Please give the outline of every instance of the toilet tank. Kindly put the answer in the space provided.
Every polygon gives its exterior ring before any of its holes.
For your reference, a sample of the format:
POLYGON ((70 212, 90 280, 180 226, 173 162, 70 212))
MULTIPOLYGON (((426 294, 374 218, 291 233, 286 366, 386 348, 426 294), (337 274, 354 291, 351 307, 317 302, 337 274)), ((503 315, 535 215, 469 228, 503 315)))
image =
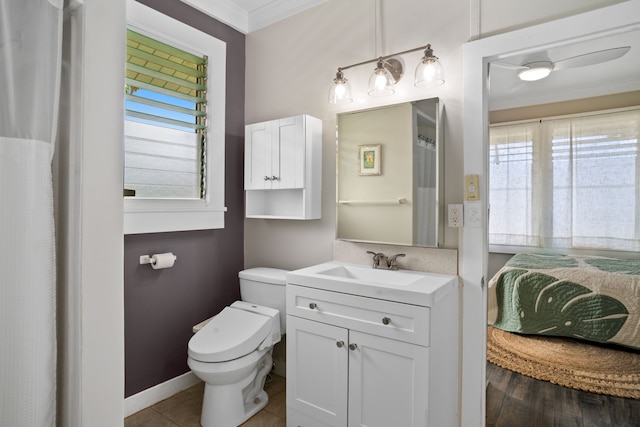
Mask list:
POLYGON ((259 267, 243 270, 239 272, 241 299, 243 301, 276 309, 280 311, 280 319, 281 333, 284 334, 286 330, 286 278, 287 270, 271 268, 259 267))

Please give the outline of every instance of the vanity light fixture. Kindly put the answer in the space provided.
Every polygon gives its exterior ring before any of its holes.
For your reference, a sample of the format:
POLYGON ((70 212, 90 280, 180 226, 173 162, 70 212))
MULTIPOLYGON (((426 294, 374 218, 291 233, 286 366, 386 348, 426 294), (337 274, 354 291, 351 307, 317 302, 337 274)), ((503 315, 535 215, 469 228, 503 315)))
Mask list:
POLYGON ((424 56, 416 68, 414 83, 416 87, 432 87, 444 84, 444 73, 443 68, 437 57, 433 55, 430 43, 428 45, 372 59, 343 67, 339 67, 329 93, 329 103, 336 104, 352 103, 351 89, 348 80, 344 77, 343 70, 366 64, 376 62, 376 66, 369 80, 368 95, 373 96, 386 96, 395 93, 394 85, 403 77, 404 69, 402 61, 393 57, 420 50, 424 50, 424 56))

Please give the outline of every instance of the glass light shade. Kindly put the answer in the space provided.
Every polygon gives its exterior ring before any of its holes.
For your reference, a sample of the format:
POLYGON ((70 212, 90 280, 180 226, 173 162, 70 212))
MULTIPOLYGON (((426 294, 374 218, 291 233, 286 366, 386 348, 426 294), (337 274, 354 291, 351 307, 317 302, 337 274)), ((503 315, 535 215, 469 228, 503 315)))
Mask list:
POLYGON ((387 96, 393 94, 395 91, 393 84, 394 80, 389 71, 384 68, 382 61, 378 61, 377 66, 369 80, 368 93, 371 96, 387 96))
POLYGON ((423 88, 444 85, 444 71, 442 66, 436 57, 425 55, 417 67, 415 73, 414 86, 423 88))
POLYGON ((334 104, 344 104, 352 102, 353 100, 351 93, 351 89, 350 85, 346 79, 341 71, 338 71, 329 92, 329 103, 334 104))
POLYGON ((550 74, 553 69, 553 65, 549 62, 542 62, 538 63, 527 64, 528 68, 519 72, 518 75, 519 78, 524 81, 533 81, 540 80, 546 77, 550 74))

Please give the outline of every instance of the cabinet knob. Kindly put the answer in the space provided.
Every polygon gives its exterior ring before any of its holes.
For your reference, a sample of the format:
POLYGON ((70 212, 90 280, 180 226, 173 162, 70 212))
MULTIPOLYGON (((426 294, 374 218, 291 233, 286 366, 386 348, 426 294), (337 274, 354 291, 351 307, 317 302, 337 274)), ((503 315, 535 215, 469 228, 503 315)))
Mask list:
POLYGON ((270 179, 276 181, 280 179, 276 176, 272 176, 270 179))
POLYGON ((264 176, 264 180, 267 181, 271 180, 271 178, 267 176, 264 176))
POLYGON ((344 346, 344 342, 343 341, 340 341, 336 342, 336 344, 338 348, 342 348, 344 346))
POLYGON ((384 325, 388 325, 391 321, 392 320, 388 317, 384 317, 382 320, 382 322, 384 325))
POLYGON ((315 303, 309 303, 309 308, 312 309, 312 310, 317 308, 317 304, 315 303))
POLYGON ((350 345, 349 343, 349 349, 352 350, 352 351, 357 349, 357 345, 355 343, 351 343, 350 345))

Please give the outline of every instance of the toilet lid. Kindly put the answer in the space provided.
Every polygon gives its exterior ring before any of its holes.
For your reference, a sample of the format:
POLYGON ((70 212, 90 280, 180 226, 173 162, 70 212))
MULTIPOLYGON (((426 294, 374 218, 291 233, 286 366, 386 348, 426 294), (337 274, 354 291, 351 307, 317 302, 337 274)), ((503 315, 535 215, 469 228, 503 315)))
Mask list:
POLYGON ((232 360, 253 352, 271 331, 271 318, 259 314, 230 307, 226 307, 189 340, 188 353, 191 358, 203 362, 220 362, 232 360))

